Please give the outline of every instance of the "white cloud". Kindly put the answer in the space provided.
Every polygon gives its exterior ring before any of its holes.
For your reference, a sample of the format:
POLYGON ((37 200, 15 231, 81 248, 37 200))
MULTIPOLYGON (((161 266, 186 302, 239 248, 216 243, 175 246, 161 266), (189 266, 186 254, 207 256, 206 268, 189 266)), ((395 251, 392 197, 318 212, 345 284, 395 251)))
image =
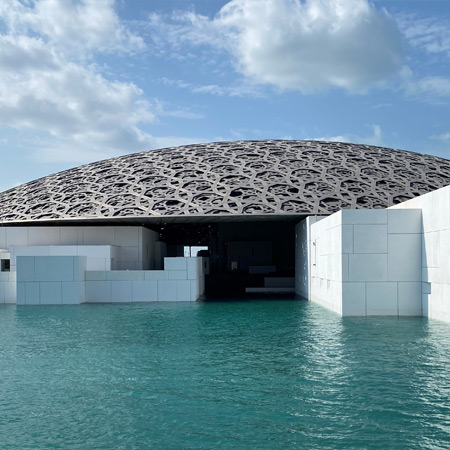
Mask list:
POLYGON ((349 134, 333 136, 325 136, 312 139, 314 140, 320 141, 337 142, 343 142, 364 144, 369 145, 380 146, 384 146, 383 134, 380 125, 372 125, 373 132, 372 135, 366 136, 362 136, 355 134, 349 134))
POLYGON ((446 143, 450 143, 450 132, 449 132, 438 135, 435 135, 431 137, 432 139, 441 141, 442 142, 446 143))
POLYGON ((125 51, 135 50, 144 48, 144 43, 142 39, 129 31, 121 24, 117 15, 114 10, 114 0, 39 0, 23 3, 17 0, 2 0, 0 7, 0 14, 11 34, 19 35, 30 30, 39 35, 44 36, 49 43, 60 51, 83 52, 90 50, 107 52, 120 50, 125 51))
POLYGON ((430 54, 445 53, 450 58, 450 21, 436 17, 430 18, 419 18, 414 15, 408 15, 406 16, 399 16, 398 21, 399 25, 404 35, 411 46, 421 49, 430 54))
POLYGON ((450 98, 450 78, 441 76, 430 76, 422 78, 414 78, 413 76, 404 78, 403 87, 405 94, 409 97, 419 99, 426 102, 439 104, 444 102, 446 98, 450 98))
POLYGON ((131 150, 136 151, 152 146, 153 137, 141 130, 140 125, 153 121, 155 116, 150 102, 146 100, 143 91, 134 84, 107 80, 94 63, 92 53, 108 51, 134 51, 143 48, 142 40, 128 31, 121 25, 110 0, 92 0, 76 1, 44 0, 24 3, 14 0, 4 0, 0 5, 0 23, 4 32, 0 35, 0 122, 28 134, 35 132, 41 139, 36 144, 35 156, 37 160, 49 161, 80 162, 131 150), (47 138, 42 141, 42 134, 46 132, 47 138))
POLYGON ((253 85, 247 83, 243 83, 229 86, 220 86, 216 84, 206 85, 198 85, 186 82, 182 80, 176 80, 165 78, 161 79, 165 85, 174 86, 181 89, 186 89, 192 92, 208 94, 219 96, 242 97, 262 97, 263 95, 260 89, 253 85))
POLYGON ((338 86, 354 93, 364 91, 378 83, 397 70, 402 57, 401 53, 400 34, 393 19, 384 11, 379 12, 366 0, 230 0, 213 19, 190 12, 174 15, 170 23, 164 22, 160 16, 151 15, 151 25, 160 35, 159 42, 162 46, 162 35, 175 48, 184 43, 195 45, 208 45, 229 51, 233 55, 237 70, 250 79, 258 83, 273 85, 280 88, 312 92, 338 86))
POLYGON ((171 117, 185 119, 189 119, 194 120, 203 118, 203 115, 202 115, 187 108, 174 108, 166 102, 157 99, 153 99, 152 105, 158 117, 171 117))

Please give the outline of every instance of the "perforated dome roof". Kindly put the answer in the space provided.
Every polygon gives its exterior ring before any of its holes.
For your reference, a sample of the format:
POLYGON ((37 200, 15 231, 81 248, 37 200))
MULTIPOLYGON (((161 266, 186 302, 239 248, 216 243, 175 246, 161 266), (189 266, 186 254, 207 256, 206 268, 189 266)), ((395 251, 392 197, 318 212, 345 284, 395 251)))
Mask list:
POLYGON ((0 220, 4 223, 51 221, 135 219, 160 221, 166 218, 209 217, 275 216, 329 214, 344 208, 384 208, 450 184, 450 161, 433 156, 364 145, 310 141, 271 140, 210 143, 155 150, 123 156, 86 165, 45 177, 0 193, 0 220))

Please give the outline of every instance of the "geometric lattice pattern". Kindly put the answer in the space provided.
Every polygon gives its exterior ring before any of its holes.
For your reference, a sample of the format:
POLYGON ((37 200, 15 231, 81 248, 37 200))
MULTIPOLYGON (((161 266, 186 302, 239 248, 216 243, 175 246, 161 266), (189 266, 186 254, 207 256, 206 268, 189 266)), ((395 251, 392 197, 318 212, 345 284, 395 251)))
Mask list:
POLYGON ((383 208, 450 184, 450 161, 431 156, 372 146, 312 141, 250 141, 201 144, 143 152, 85 165, 25 184, 0 194, 0 221, 9 223, 20 221, 103 218, 168 216, 239 215, 328 214, 344 208, 383 208))

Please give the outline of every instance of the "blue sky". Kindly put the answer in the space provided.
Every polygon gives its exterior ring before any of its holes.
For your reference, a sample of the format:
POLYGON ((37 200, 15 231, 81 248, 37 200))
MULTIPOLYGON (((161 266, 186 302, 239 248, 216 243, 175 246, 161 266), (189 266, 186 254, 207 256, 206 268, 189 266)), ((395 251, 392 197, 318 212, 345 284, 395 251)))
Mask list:
POLYGON ((0 0, 0 141, 1 155, 0 190, 52 173, 96 160, 149 149, 200 142, 249 139, 317 139, 365 143, 428 153, 450 158, 450 0, 397 0, 385 1, 347 0, 25 0, 0 0))

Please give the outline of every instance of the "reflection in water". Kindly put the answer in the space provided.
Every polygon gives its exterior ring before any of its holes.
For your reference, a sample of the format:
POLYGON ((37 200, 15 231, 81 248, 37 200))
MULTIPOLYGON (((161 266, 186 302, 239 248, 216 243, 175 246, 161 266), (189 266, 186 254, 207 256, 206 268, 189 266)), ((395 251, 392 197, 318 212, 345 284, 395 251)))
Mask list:
POLYGON ((422 449, 449 448, 450 441, 450 325, 418 318, 404 319, 381 318, 363 319, 342 318, 316 305, 302 301, 217 302, 215 303, 124 305, 89 305, 70 307, 0 307, 0 435, 2 448, 141 449, 305 449, 422 449))

